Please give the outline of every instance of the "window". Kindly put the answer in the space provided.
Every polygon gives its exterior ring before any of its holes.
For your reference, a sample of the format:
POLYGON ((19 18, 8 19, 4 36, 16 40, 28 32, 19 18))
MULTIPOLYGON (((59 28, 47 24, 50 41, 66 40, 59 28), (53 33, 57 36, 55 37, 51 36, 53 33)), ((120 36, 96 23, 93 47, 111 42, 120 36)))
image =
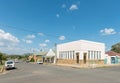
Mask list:
POLYGON ((99 59, 101 59, 101 51, 99 51, 99 59))
POLYGON ((74 51, 60 51, 59 54, 59 58, 62 59, 73 59, 74 61, 74 51))
POLYGON ((90 51, 88 51, 88 60, 90 60, 90 51))
POLYGON ((97 61, 99 59, 98 50, 97 52, 97 61))
POLYGON ((94 61, 96 58, 96 53, 95 55, 96 52, 94 50, 94 61))
POLYGON ((74 59, 74 50, 73 52, 73 61, 74 59))
POLYGON ((66 52, 67 56, 67 60, 68 58, 68 51, 66 52))
POLYGON ((91 51, 91 61, 93 58, 93 51, 91 51))
POLYGON ((70 54, 71 54, 71 59, 73 59, 73 55, 72 50, 70 54))

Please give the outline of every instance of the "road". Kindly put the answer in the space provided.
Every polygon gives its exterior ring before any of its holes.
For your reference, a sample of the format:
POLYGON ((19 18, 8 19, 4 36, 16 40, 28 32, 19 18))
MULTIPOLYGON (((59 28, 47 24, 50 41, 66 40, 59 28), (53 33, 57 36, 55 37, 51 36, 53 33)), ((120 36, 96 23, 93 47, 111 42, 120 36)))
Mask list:
POLYGON ((17 69, 11 70, 6 72, 8 73, 4 74, 1 74, 0 77, 0 83, 120 83, 120 67, 101 68, 91 69, 80 69, 68 67, 57 66, 49 65, 42 65, 26 63, 18 63, 17 65, 16 63, 17 69))

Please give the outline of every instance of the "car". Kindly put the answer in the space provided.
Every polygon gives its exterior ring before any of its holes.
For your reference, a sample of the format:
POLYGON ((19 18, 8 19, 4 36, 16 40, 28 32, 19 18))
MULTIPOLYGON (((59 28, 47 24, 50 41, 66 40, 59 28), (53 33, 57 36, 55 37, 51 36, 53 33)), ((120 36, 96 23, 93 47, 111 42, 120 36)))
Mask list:
POLYGON ((5 64, 5 69, 14 69, 15 67, 15 62, 12 60, 8 60, 10 61, 6 61, 5 64))
POLYGON ((15 59, 14 61, 15 63, 19 63, 18 59, 15 59))
POLYGON ((35 63, 39 64, 43 64, 43 60, 39 60, 35 63))

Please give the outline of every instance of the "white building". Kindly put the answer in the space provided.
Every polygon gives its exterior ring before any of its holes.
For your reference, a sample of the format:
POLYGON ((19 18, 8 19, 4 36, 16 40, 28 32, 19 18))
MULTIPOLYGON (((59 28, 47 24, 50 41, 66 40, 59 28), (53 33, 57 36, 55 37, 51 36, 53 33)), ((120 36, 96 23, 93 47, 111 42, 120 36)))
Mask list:
POLYGON ((62 44, 58 44, 57 47, 57 63, 64 64, 85 64, 89 63, 90 64, 94 63, 99 64, 104 64, 105 52, 105 44, 103 43, 95 42, 84 40, 77 40, 79 41, 75 41, 62 44))
POLYGON ((55 58, 55 54, 52 49, 49 49, 48 54, 47 52, 45 59, 46 57, 47 62, 52 63, 54 63, 55 58))
POLYGON ((108 51, 107 53, 106 51, 105 64, 119 64, 120 62, 120 54, 113 51, 108 51))

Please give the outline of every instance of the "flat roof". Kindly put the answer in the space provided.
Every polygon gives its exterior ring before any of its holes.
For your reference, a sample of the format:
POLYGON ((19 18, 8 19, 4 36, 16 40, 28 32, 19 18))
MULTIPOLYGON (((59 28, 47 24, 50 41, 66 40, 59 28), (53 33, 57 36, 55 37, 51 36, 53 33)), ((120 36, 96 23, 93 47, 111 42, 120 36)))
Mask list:
POLYGON ((63 43, 57 45, 60 45, 72 43, 79 42, 85 42, 98 44, 105 44, 101 42, 90 41, 88 40, 75 40, 77 41, 74 41, 63 43))

